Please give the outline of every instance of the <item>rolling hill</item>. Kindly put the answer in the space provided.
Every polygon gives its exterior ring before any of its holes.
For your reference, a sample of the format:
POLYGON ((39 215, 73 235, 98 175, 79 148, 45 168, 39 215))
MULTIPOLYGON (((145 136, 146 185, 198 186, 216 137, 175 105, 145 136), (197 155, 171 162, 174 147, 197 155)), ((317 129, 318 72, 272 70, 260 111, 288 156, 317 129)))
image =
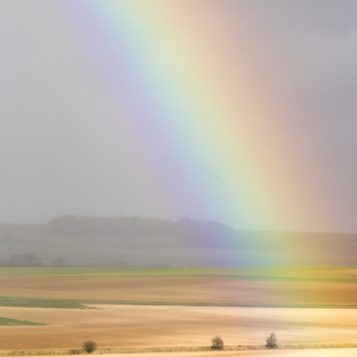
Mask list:
POLYGON ((198 221, 187 219, 176 221, 130 217, 118 217, 106 218, 92 217, 62 216, 54 219, 47 224, 26 225, 18 224, 0 224, 0 261, 2 265, 39 265, 44 264, 61 265, 65 263, 71 265, 90 265, 128 267, 189 266, 253 266, 276 265, 327 265, 344 266, 357 264, 357 235, 351 234, 247 231, 240 231, 216 221, 198 221))

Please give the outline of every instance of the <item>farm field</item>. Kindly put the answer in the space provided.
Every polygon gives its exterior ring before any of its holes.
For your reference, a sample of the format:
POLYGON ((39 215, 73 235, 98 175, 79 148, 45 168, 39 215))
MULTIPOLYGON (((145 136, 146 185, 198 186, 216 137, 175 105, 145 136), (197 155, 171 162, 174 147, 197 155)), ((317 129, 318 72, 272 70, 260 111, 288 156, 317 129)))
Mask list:
MULTIPOLYGON (((264 306, 357 307, 357 269, 350 268, 338 269, 303 269, 257 270, 211 269, 161 269, 144 271, 140 270, 78 269, 0 269, 0 307, 3 300, 11 297, 74 300, 88 302, 105 303, 203 305, 264 306)), ((73 301, 63 301, 63 304, 76 305, 73 301)))
POLYGON ((340 269, 264 271, 210 270, 180 270, 124 271, 68 268, 49 271, 38 269, 0 269, 0 318, 16 321, 33 321, 43 326, 0 326, 0 355, 17 354, 66 354, 71 349, 80 348, 85 340, 96 340, 101 354, 131 352, 130 356, 153 357, 167 355, 177 357, 213 355, 209 348, 212 337, 219 335, 224 339, 227 349, 221 356, 298 356, 301 351, 292 350, 276 351, 236 351, 247 347, 262 348, 266 337, 271 332, 275 332, 282 347, 287 348, 304 348, 304 356, 352 356, 351 351, 357 353, 357 349, 342 349, 357 347, 357 294, 356 269, 348 268, 340 269), (338 347, 322 354, 322 347, 338 347))
POLYGON ((15 349, 68 349, 78 347, 87 339, 95 340, 103 348, 150 348, 166 346, 200 347, 209 346, 212 337, 219 335, 223 338, 227 346, 246 345, 258 346, 264 344, 265 338, 272 330, 278 335, 281 344, 309 346, 309 344, 350 346, 356 343, 357 321, 357 309, 343 309, 257 308, 220 307, 159 306, 92 305, 90 309, 67 310, 59 309, 0 308, 0 315, 13 319, 37 321, 47 326, 31 327, 2 328, 0 336, 0 349, 6 350, 15 349))

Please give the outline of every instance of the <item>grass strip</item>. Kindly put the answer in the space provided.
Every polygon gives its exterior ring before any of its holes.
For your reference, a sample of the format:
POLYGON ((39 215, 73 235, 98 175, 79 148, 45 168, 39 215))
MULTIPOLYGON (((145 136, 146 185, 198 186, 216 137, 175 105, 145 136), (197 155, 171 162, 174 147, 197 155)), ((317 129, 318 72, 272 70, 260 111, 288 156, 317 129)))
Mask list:
POLYGON ((292 304, 252 304, 236 303, 192 302, 168 301, 146 301, 124 300, 81 300, 82 305, 122 305, 145 306, 180 306, 207 307, 226 307, 249 308, 304 308, 339 309, 357 309, 357 304, 307 304, 292 304))
POLYGON ((357 309, 357 304, 315 304, 311 303, 301 304, 253 304, 231 303, 197 302, 165 301, 146 301, 124 300, 99 300, 95 299, 77 300, 53 299, 49 298, 18 297, 0 296, 0 307, 13 307, 36 308, 72 309, 89 309, 88 305, 122 305, 145 306, 184 306, 207 307, 229 307, 252 308, 313 308, 346 309, 357 309))
POLYGON ((46 325, 41 323, 30 321, 22 320, 10 319, 8 318, 0 317, 0 326, 43 326, 46 325))
POLYGON ((16 297, 0 296, 0 307, 14 307, 37 308, 45 308, 68 309, 81 309, 86 308, 81 302, 74 300, 53 299, 45 298, 16 297))

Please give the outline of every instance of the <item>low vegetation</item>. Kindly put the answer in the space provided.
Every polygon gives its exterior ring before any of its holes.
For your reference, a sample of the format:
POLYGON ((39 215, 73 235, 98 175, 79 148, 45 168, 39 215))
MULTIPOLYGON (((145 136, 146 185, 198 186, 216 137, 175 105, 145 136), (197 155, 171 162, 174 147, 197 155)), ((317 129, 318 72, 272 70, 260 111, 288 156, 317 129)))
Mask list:
POLYGON ((0 326, 44 326, 44 324, 36 322, 23 320, 10 319, 8 318, 0 317, 0 326))
POLYGON ((79 349, 70 349, 69 352, 70 355, 77 355, 81 354, 81 350, 79 349))
POLYGON ((40 298, 18 297, 4 297, 0 296, 0 307, 18 307, 41 308, 54 308, 61 309, 59 308, 68 309, 79 309, 86 307, 78 301, 74 300, 52 299, 40 298))

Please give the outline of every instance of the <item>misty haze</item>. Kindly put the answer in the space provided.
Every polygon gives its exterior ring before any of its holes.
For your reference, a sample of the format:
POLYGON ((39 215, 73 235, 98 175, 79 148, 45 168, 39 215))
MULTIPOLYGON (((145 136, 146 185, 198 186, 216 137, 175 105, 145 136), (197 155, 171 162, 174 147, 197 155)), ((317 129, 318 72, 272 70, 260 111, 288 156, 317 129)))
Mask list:
POLYGON ((357 103, 357 0, 0 0, 0 356, 60 356, 99 354, 105 357, 208 357, 218 354, 224 357, 301 357, 357 356, 357 103))
POLYGON ((63 216, 52 220, 47 224, 26 225, 6 224, 0 225, 0 264, 7 266, 96 266, 126 268, 203 266, 229 267, 297 265, 301 264, 325 266, 330 265, 353 265, 357 263, 357 236, 350 234, 335 234, 253 231, 239 231, 215 221, 195 221, 184 219, 177 221, 120 217, 106 218, 63 216), (254 242, 258 240, 265 242, 257 246, 254 242), (306 256, 306 249, 311 253, 306 256))

